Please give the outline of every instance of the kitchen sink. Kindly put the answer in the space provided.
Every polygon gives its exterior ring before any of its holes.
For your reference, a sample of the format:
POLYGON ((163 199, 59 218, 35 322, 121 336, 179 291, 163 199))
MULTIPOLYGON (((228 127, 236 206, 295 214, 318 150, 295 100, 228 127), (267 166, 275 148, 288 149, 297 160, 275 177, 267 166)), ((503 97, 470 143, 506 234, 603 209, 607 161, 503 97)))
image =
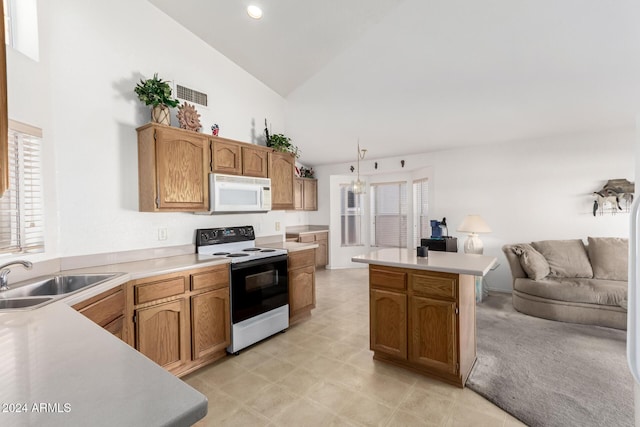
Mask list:
POLYGON ((44 305, 45 303, 52 302, 53 297, 41 297, 37 298, 26 298, 4 299, 0 300, 0 309, 17 309, 34 308, 39 305, 44 305))
POLYGON ((70 294, 86 288, 100 284, 121 275, 123 273, 112 273, 110 274, 59 274, 52 276, 46 276, 31 280, 26 281, 24 285, 20 284, 5 291, 0 291, 0 301, 6 301, 11 298, 15 298, 41 296, 58 296, 70 294))

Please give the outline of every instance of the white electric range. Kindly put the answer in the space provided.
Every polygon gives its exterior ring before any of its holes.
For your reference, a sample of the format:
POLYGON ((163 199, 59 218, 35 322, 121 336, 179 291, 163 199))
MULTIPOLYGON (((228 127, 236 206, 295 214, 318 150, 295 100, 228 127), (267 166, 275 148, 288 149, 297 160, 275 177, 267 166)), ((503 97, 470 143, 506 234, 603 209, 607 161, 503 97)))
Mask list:
POLYGON ((231 262, 230 275, 230 291, 232 332, 231 345, 227 348, 228 352, 236 354, 242 349, 276 333, 287 330, 289 323, 287 253, 286 249, 260 248, 255 246, 255 234, 252 226, 200 229, 196 230, 196 248, 199 259, 229 258, 231 262))

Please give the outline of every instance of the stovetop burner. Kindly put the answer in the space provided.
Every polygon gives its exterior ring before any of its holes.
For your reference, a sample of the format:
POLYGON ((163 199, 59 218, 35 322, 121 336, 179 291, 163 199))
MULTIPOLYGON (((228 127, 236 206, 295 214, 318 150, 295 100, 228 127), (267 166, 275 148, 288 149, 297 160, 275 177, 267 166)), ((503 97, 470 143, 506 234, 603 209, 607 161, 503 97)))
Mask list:
POLYGON ((239 227, 234 227, 203 229, 196 230, 196 251, 199 255, 226 258, 234 264, 263 259, 268 263, 268 258, 288 254, 285 249, 266 248, 256 247, 255 242, 255 235, 253 227, 249 226, 241 226, 239 227))

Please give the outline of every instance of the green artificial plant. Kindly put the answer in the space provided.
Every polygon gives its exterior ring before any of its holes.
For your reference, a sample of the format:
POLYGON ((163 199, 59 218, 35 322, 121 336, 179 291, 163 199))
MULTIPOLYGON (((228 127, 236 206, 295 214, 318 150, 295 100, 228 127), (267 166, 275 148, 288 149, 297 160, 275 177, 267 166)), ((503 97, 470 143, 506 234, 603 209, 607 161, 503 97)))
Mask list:
POLYGON ((296 146, 291 143, 291 138, 287 137, 282 134, 270 134, 267 142, 267 146, 272 148, 276 151, 283 152, 289 152, 295 155, 295 157, 299 157, 299 150, 296 146))
POLYGON ((157 73, 155 73, 153 78, 145 80, 141 79, 134 90, 141 101, 145 103, 145 105, 151 105, 155 107, 161 105, 174 108, 179 104, 178 100, 171 97, 171 87, 168 82, 164 81, 158 77, 157 73))

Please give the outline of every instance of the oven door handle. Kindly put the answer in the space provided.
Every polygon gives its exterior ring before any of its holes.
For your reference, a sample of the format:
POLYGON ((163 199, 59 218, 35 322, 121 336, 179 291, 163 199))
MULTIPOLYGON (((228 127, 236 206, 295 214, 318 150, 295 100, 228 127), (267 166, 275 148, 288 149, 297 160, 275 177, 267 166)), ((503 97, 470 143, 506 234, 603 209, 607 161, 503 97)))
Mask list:
POLYGON ((271 264, 272 263, 284 261, 286 262, 289 256, 285 255, 280 255, 271 257, 263 258, 257 260, 247 261, 240 262, 231 264, 231 270, 235 271, 259 265, 271 264))

